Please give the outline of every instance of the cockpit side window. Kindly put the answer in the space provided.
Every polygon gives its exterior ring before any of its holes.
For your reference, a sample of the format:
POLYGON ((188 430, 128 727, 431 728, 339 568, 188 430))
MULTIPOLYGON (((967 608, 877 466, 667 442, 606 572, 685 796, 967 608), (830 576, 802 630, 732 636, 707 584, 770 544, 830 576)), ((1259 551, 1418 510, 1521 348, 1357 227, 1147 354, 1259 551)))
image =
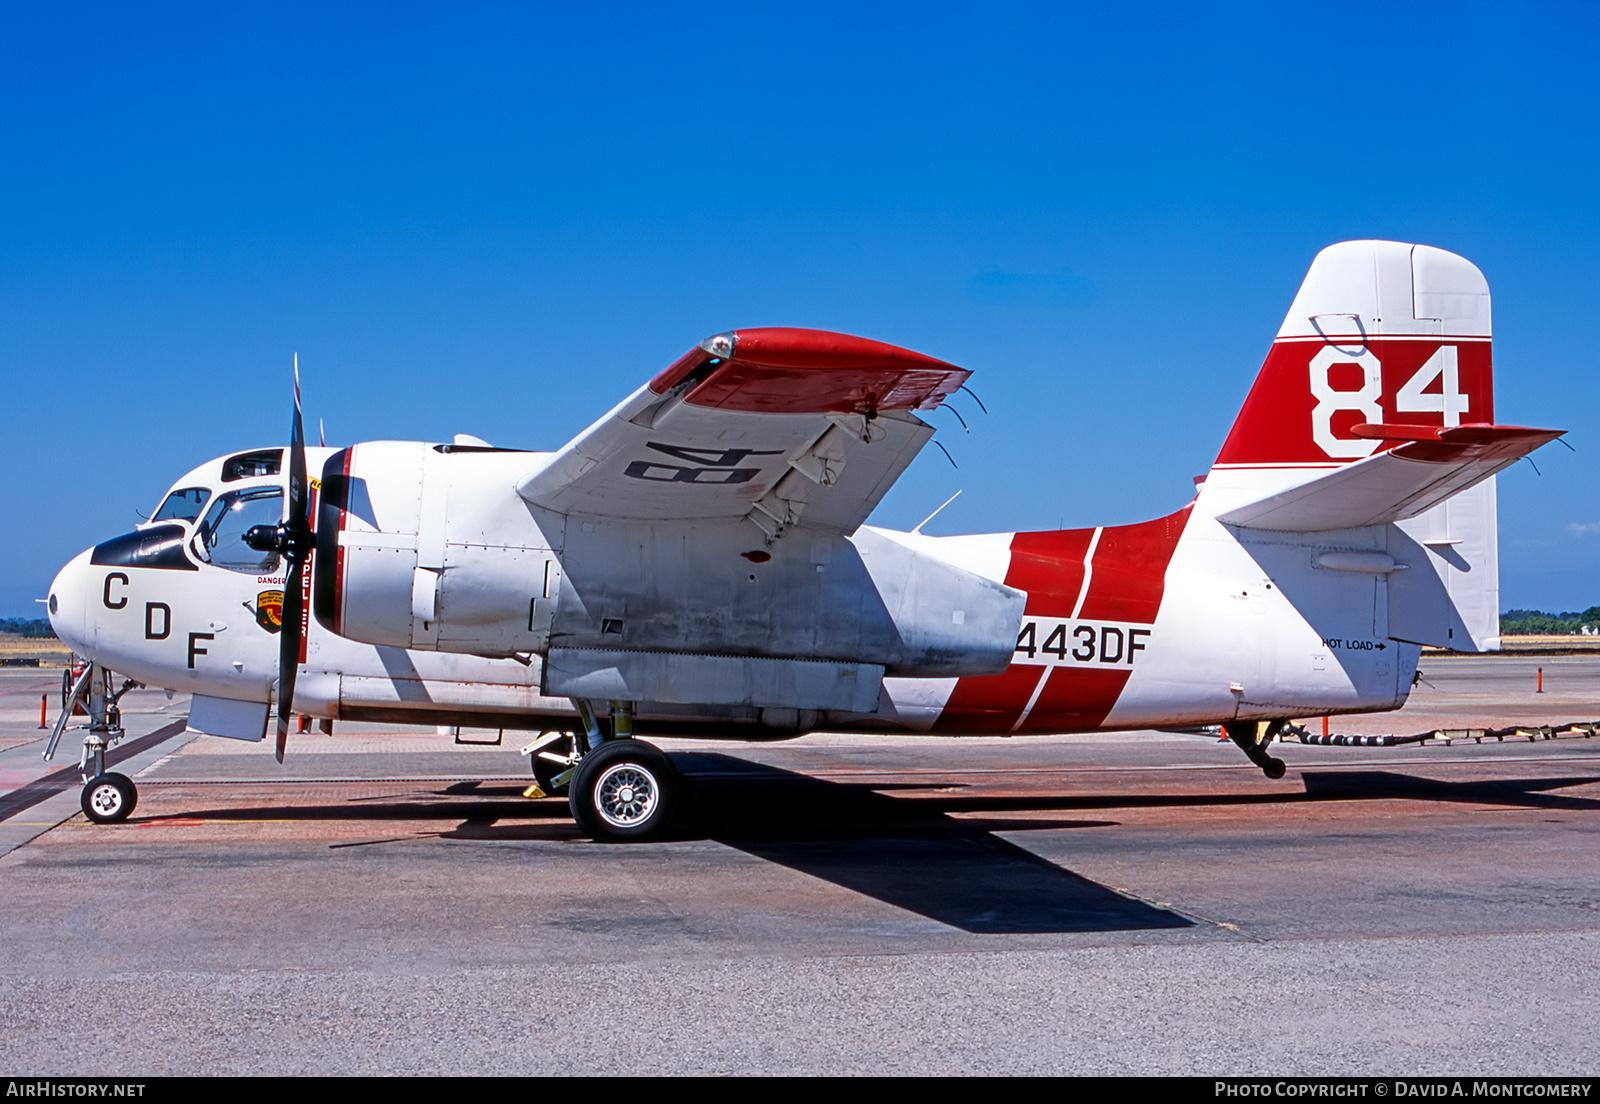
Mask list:
POLYGON ((270 575, 278 570, 280 558, 277 552, 258 552, 244 543, 244 534, 255 525, 276 525, 282 521, 282 488, 264 487, 226 493, 215 500, 196 529, 193 545, 195 552, 204 562, 233 571, 270 575))
POLYGON ((242 479, 276 475, 280 474, 283 449, 269 449, 240 454, 230 457, 223 462, 221 478, 223 482, 232 482, 242 479))
POLYGON ((209 489, 204 487, 191 487, 172 491, 166 498, 150 520, 154 522, 171 521, 192 521, 200 515, 210 495, 209 489))

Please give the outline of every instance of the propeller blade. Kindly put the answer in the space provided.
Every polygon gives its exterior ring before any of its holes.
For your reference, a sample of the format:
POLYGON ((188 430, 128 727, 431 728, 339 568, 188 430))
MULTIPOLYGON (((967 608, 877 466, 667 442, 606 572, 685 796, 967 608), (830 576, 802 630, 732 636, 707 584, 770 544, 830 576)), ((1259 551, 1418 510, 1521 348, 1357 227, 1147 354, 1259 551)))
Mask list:
POLYGON ((280 661, 279 702, 276 743, 276 759, 283 763, 292 710, 294 689, 300 657, 303 619, 303 589, 304 559, 291 562, 286 576, 280 635, 280 661))
POLYGON ((292 531, 303 531, 307 526, 308 495, 307 463, 303 427, 297 353, 294 362, 294 407, 290 451, 289 486, 289 511, 287 522, 292 531))
POLYGON ((286 576, 280 636, 280 668, 276 758, 281 763, 284 758, 303 635, 304 586, 304 567, 311 545, 311 531, 308 522, 309 493, 297 353, 294 362, 294 406, 290 445, 287 514, 283 527, 283 554, 289 566, 286 576))

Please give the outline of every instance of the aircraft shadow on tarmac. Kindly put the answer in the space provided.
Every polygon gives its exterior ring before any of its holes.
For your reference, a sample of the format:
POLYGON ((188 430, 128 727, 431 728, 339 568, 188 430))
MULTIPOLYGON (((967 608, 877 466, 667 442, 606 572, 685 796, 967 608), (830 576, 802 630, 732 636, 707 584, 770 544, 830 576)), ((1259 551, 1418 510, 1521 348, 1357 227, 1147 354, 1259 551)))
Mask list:
POLYGON ((1318 771, 1304 773, 1306 798, 1313 800, 1398 799, 1501 805, 1547 810, 1600 810, 1600 800, 1554 794, 1547 791, 1600 782, 1600 776, 1579 776, 1533 779, 1498 779, 1460 782, 1448 782, 1385 771, 1318 771))
MULTIPOLYGON (((1546 792, 1600 781, 1600 775, 1448 782, 1385 771, 1304 771, 1304 790, 1235 794, 967 795, 948 785, 835 782, 713 753, 682 753, 672 756, 690 785, 693 813, 671 833, 674 839, 709 839, 959 929, 976 933, 1042 933, 1176 929, 1194 926, 1191 920, 1087 880, 993 834, 998 831, 1111 827, 1117 822, 1024 815, 1094 809, 1283 804, 1361 800, 1423 800, 1569 810, 1600 809, 1600 800, 1546 792)), ((413 790, 332 805, 214 809, 181 814, 206 819, 455 820, 456 827, 436 834, 441 839, 500 841, 579 839, 562 803, 523 801, 520 786, 463 781, 437 791, 433 801, 413 790)))
MULTIPOLYGON (((1047 861, 993 834, 987 824, 949 817, 949 805, 933 795, 904 801, 884 790, 926 790, 923 786, 889 786, 840 783, 755 764, 720 754, 700 753, 673 757, 694 788, 695 819, 686 831, 965 931, 984 934, 1151 930, 1192 927, 1192 920, 1119 893, 1047 861)), ((1112 822, 1049 820, 1006 827, 1083 828, 1109 826, 1112 822)))

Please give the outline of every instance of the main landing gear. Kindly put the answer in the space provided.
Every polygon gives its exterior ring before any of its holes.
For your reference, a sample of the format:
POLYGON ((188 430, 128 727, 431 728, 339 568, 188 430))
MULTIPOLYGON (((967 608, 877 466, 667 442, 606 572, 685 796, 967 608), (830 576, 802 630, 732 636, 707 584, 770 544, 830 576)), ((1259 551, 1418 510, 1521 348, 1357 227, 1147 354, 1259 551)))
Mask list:
POLYGON ((1286 725, 1288 721, 1280 719, 1266 722, 1235 722, 1224 725, 1224 730, 1229 738, 1240 748, 1251 761, 1261 768, 1267 778, 1275 780, 1283 778, 1287 770, 1284 761, 1269 755, 1266 749, 1286 725))
POLYGON ((585 756, 575 772, 569 794, 569 805, 575 822, 595 839, 609 841, 640 840, 661 832, 678 808, 680 786, 678 773, 664 753, 648 743, 629 738, 609 740, 585 756))
POLYGON ((105 754, 124 738, 118 703, 123 695, 137 684, 132 679, 125 680, 121 688, 112 692, 112 673, 95 664, 90 664, 72 685, 63 702, 63 709, 51 733, 43 756, 47 761, 52 759, 60 738, 70 720, 75 708, 86 701, 90 720, 80 761, 80 774, 85 780, 79 804, 87 817, 97 823, 114 823, 127 819, 137 804, 137 789, 131 780, 123 774, 105 771, 105 754))
POLYGON ((587 700, 573 699, 584 728, 574 733, 549 732, 523 750, 530 754, 538 791, 547 796, 566 796, 575 822, 594 839, 608 842, 635 841, 658 835, 677 814, 683 790, 682 778, 668 757, 656 747, 633 737, 633 702, 610 702, 609 735, 587 700))

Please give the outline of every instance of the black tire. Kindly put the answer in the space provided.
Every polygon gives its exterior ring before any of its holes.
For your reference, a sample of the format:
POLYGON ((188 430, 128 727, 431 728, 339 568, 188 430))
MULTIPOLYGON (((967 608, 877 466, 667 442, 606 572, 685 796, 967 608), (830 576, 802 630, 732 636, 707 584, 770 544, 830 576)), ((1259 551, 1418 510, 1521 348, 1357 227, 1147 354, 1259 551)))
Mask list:
POLYGON ((569 785, 556 785, 554 781, 556 776, 566 771, 566 766, 542 758, 546 753, 563 757, 571 756, 572 750, 572 737, 564 737, 532 754, 532 771, 535 779, 541 790, 548 796, 557 797, 568 796, 569 785))
POLYGON ((1283 760, 1275 758, 1269 758, 1263 765, 1264 774, 1268 779, 1275 780, 1283 778, 1286 772, 1286 765, 1283 760))
POLYGON ((635 739, 608 740, 582 759, 573 778, 568 802, 577 825, 597 842, 638 841, 661 833, 676 813, 682 788, 680 777, 668 757, 654 746, 635 739))
POLYGON ((133 782, 124 775, 108 772, 90 780, 83 788, 80 803, 83 812, 91 821, 102 824, 119 822, 126 819, 133 811, 137 802, 137 791, 133 782))

